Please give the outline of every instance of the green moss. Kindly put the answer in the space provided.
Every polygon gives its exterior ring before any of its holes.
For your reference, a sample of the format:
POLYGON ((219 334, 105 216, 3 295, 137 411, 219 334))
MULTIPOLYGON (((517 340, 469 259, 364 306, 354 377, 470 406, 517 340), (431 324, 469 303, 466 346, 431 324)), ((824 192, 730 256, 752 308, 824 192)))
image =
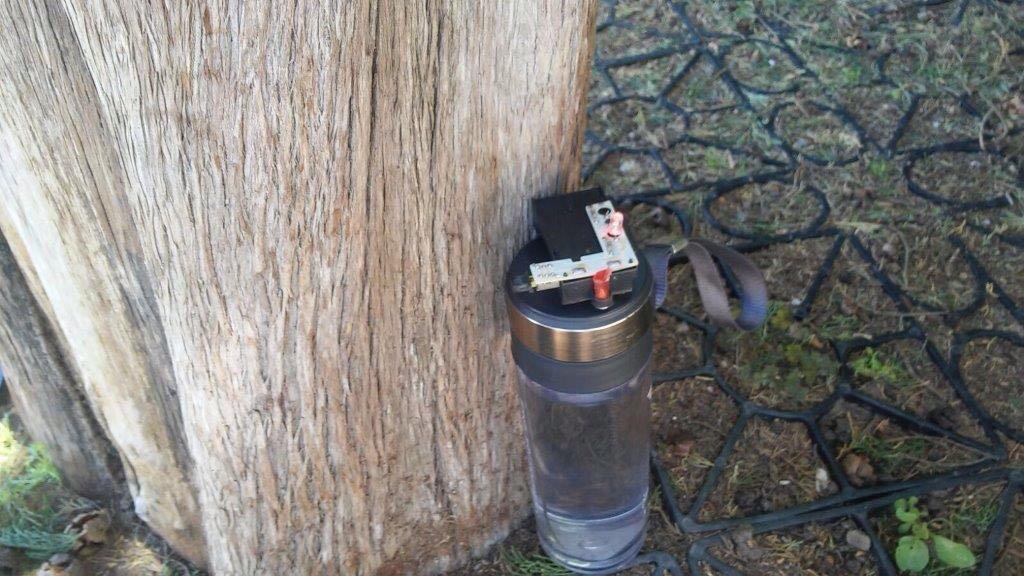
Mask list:
POLYGON ((767 320, 761 329, 756 347, 749 361, 741 367, 741 376, 749 381, 771 387, 791 400, 802 401, 806 399, 809 390, 832 381, 837 371, 837 363, 830 351, 818 337, 808 327, 796 322, 789 307, 774 301, 770 306, 767 320))

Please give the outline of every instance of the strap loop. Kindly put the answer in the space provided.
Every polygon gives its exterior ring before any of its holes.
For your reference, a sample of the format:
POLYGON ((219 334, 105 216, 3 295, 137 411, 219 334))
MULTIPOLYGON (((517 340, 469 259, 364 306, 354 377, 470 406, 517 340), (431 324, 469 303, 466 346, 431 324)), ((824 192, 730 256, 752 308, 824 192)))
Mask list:
POLYGON ((645 252, 653 271, 655 286, 655 305, 661 307, 667 292, 667 274, 670 257, 681 251, 686 255, 692 266, 703 305, 711 321, 718 326, 749 331, 757 327, 764 321, 768 307, 767 289, 763 274, 749 259, 732 249, 720 244, 700 239, 690 239, 682 242, 662 243, 645 248, 645 252), (730 310, 726 286, 714 258, 731 271, 737 282, 736 290, 739 294, 741 304, 739 316, 735 318, 730 310))

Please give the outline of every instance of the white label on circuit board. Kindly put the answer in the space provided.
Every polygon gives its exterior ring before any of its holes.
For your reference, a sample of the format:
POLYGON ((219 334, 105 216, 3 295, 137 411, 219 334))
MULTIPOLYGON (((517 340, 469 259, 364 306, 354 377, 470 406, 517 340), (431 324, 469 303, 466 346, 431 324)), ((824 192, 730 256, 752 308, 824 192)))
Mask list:
POLYGON ((637 266, 637 260, 634 250, 625 233, 615 236, 609 235, 607 231, 615 210, 610 200, 585 206, 593 230, 602 248, 602 252, 586 255, 578 260, 564 259, 534 264, 530 264, 531 286, 536 290, 544 290, 556 288, 563 282, 591 277, 603 268, 609 268, 614 272, 629 269, 637 266))

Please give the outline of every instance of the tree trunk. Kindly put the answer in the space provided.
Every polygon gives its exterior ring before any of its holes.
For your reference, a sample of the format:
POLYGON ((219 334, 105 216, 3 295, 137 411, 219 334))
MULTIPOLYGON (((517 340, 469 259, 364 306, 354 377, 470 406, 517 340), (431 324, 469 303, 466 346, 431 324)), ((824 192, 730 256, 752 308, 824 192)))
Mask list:
POLYGON ((101 483, 120 473, 105 458, 104 434, 116 451, 139 515, 185 555, 221 574, 340 574, 437 572, 485 549, 523 515, 528 497, 500 282, 507 260, 527 236, 528 199, 576 186, 595 0, 462 0, 318 2, 240 2, 194 9, 173 3, 7 0, 0 7, 0 225, 20 274, 21 296, 0 298, 0 356, 14 392, 34 434, 55 448, 70 482, 101 483), (74 468, 88 457, 91 477, 74 468))
POLYGON ((31 436, 51 447, 51 456, 59 468, 64 471, 66 481, 74 491, 91 498, 109 499, 123 482, 119 458, 96 420, 84 395, 81 379, 68 364, 65 350, 46 315, 39 307, 31 293, 5 239, 0 234, 0 358, 6 380, 17 384, 10 388, 15 408, 31 436))

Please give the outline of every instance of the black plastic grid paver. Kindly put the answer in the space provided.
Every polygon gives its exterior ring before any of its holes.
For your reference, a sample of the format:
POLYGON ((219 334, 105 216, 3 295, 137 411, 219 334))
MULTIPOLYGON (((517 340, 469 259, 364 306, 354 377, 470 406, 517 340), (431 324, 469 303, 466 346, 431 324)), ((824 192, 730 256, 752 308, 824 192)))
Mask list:
MULTIPOLYGON (((623 153, 643 158, 662 175, 668 184, 617 195, 616 201, 654 205, 673 215, 686 235, 693 234, 695 219, 726 237, 734 248, 749 253, 804 239, 831 239, 831 245, 803 296, 792 306, 795 319, 807 318, 845 245, 865 264, 880 289, 904 317, 901 331, 831 343, 840 366, 837 387, 828 397, 805 410, 785 410, 759 404, 745 397, 719 373, 710 351, 719 331, 686 311, 664 305, 659 312, 704 332, 701 366, 654 375, 657 384, 695 376, 709 376, 738 408, 740 414, 689 509, 680 509, 669 474, 655 453, 651 462, 665 507, 672 521, 683 533, 711 533, 690 547, 688 565, 694 575, 702 562, 724 574, 740 574, 708 551, 729 536, 722 531, 743 525, 758 533, 814 522, 851 518, 869 537, 880 574, 897 575, 895 564, 869 521, 867 513, 891 505, 896 499, 967 485, 996 481, 1005 483, 998 513, 987 538, 979 574, 990 575, 1014 497, 1024 486, 1024 472, 1006 466, 1007 449, 1001 435, 1024 443, 1024 423, 999 421, 970 392, 961 372, 964 347, 974 340, 996 338, 1024 350, 1019 324, 1001 330, 960 328, 958 323, 981 308, 988 293, 1020 324, 1024 326, 1024 310, 1004 287, 1021 280, 992 275, 956 230, 944 239, 961 253, 974 279, 972 292, 964 304, 950 311, 915 297, 885 272, 856 232, 830 225, 831 204, 827 196, 812 185, 804 188, 816 207, 815 215, 798 228, 774 235, 736 228, 716 219, 711 208, 718 200, 745 186, 775 182, 790 183, 803 164, 834 167, 856 163, 868 152, 900 163, 907 191, 942 209, 949 220, 979 211, 1009 208, 1022 197, 1007 195, 968 201, 941 196, 916 177, 915 168, 922 160, 939 153, 987 154, 1016 161, 1009 149, 991 145, 983 115, 965 94, 954 99, 962 113, 982 124, 982 134, 969 138, 947 138, 924 145, 905 141, 906 131, 929 94, 911 94, 909 104, 887 134, 873 135, 836 97, 840 89, 822 81, 791 41, 787 26, 760 12, 756 17, 767 33, 764 38, 706 30, 694 21, 687 2, 665 2, 677 24, 639 25, 618 14, 619 0, 603 0, 608 17, 597 25, 599 32, 615 27, 649 47, 621 56, 605 56, 599 48, 593 71, 610 95, 591 101, 587 109, 593 117, 613 106, 635 105, 658 111, 666 120, 686 127, 657 146, 605 139, 592 129, 587 132, 585 178, 593 176, 610 158, 623 153), (755 419, 790 421, 804 426, 831 478, 838 483, 839 492, 812 502, 752 516, 698 520, 748 423, 755 419), (945 439, 983 455, 981 462, 940 474, 860 488, 849 479, 822 430, 821 420, 840 401, 854 404, 917 433, 945 439), (919 342, 948 385, 984 431, 984 439, 971 438, 873 397, 851 386, 850 354, 899 339, 919 342), (778 132, 777 119, 795 104, 791 101, 772 104, 769 97, 799 93, 801 81, 817 88, 801 110, 825 114, 857 137, 857 149, 832 157, 808 154, 778 132), (662 152, 680 144, 718 150, 754 161, 762 168, 716 180, 688 180, 677 174, 662 152), (756 86, 736 78, 726 61, 732 51, 754 42, 776 53, 798 72, 797 79, 781 87, 756 86), (687 128, 702 114, 732 110, 751 114, 764 141, 751 144, 691 134, 687 128), (689 110, 672 97, 673 90, 699 66, 709 65, 728 93, 721 103, 689 110), (615 81, 616 70, 682 57, 686 63, 673 70, 657 93, 637 93, 615 81), (913 311, 933 312, 954 334, 949 358, 945 358, 913 311), (685 194, 702 194, 699 212, 692 213, 672 199, 685 194)), ((874 5, 864 11, 882 16, 934 6, 952 7, 946 26, 960 27, 969 8, 1004 11, 1010 3, 982 0, 931 0, 874 5)), ((1024 238, 971 221, 966 226, 1016 249, 1024 249, 1024 238)), ((872 60, 873 78, 864 86, 897 87, 887 73, 888 51, 872 60)), ((840 56, 861 57, 856 48, 822 44, 815 46, 840 56)), ((658 575, 668 568, 672 557, 654 552, 642 560, 655 560, 658 575)), ((1017 190, 1024 190, 1024 170, 1017 164, 1017 190)), ((1011 46, 1009 55, 1024 53, 1022 46, 1011 46)), ((1021 133, 1020 125, 1002 135, 1021 133)), ((1017 39, 1024 46, 1024 28, 1017 39)))

